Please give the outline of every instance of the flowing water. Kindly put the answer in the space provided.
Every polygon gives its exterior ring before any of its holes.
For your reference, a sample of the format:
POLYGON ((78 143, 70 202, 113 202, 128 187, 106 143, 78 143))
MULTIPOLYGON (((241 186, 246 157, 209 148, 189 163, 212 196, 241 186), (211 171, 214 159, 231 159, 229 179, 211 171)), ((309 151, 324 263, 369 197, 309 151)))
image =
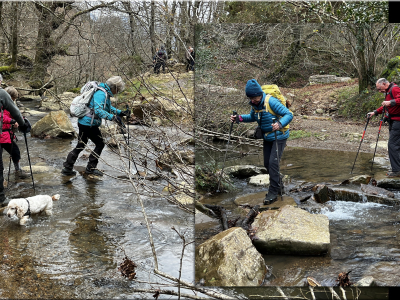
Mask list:
MULTIPOLYGON (((141 296, 133 293, 132 288, 149 288, 149 284, 132 282, 121 276, 118 268, 125 255, 137 264, 137 279, 143 281, 156 281, 155 277, 149 274, 154 267, 147 229, 133 188, 130 183, 117 178, 121 173, 113 168, 123 166, 120 160, 106 145, 101 156, 106 161, 99 163, 98 167, 114 177, 104 176, 102 180, 88 179, 80 175, 65 177, 60 172, 67 153, 76 146, 77 139, 42 139, 32 138, 29 134, 27 139, 32 165, 43 164, 51 167, 51 171, 40 174, 34 174, 36 193, 49 195, 60 194, 61 198, 54 203, 52 217, 44 214, 34 215, 27 226, 20 226, 17 219, 9 219, 4 213, 0 213, 0 261, 0 298, 7 298, 132 298, 137 298, 141 296)), ((185 232, 188 241, 192 238, 194 217, 161 197, 148 194, 141 194, 150 221, 158 259, 159 269, 178 278, 182 243, 181 238, 171 229, 172 225, 180 232, 185 232)), ((29 197, 34 195, 31 179, 14 181, 12 165, 9 188, 6 194, 9 198, 29 197)), ((193 261, 194 251, 193 246, 189 245, 185 250, 183 261, 182 278, 192 282, 194 271, 193 261)), ((17 134, 22 157, 21 166, 28 165, 26 150, 22 134, 17 134)), ((160 192, 167 183, 162 180, 146 182, 160 192)), ((81 158, 83 153, 90 154, 84 150, 75 165, 86 166, 87 159, 81 158)), ((8 154, 3 153, 3 160, 5 164, 5 179, 8 171, 8 154)), ((27 106, 33 108, 37 102, 23 102, 27 106)), ((33 125, 39 117, 28 117, 33 125)), ((71 121, 76 128, 76 118, 71 121)), ((94 145, 89 142, 89 147, 93 149, 94 145)), ((171 135, 179 136, 171 131, 171 135)))
MULTIPOLYGON (((330 226, 331 252, 325 256, 306 256, 264 255, 265 262, 272 270, 272 275, 265 280, 264 286, 303 286, 306 277, 311 276, 325 286, 333 286, 339 273, 351 271, 350 276, 351 281, 355 282, 365 276, 372 275, 380 286, 396 286, 400 284, 400 270, 399 266, 400 254, 400 230, 399 207, 366 202, 360 203, 341 201, 327 202, 327 207, 320 212, 329 217, 330 226)), ((289 187, 305 182, 338 184, 346 179, 356 175, 371 174, 371 164, 372 154, 360 153, 352 176, 350 173, 356 154, 351 152, 292 148, 286 147, 281 162, 281 172, 291 177, 291 183, 289 187)), ((237 196, 262 191, 266 188, 250 186, 245 180, 233 179, 237 190, 229 193, 223 193, 208 197, 203 202, 225 206, 230 213, 228 217, 239 214, 233 201, 237 196)), ((259 151, 261 155, 251 155, 243 157, 239 154, 229 154, 225 166, 252 164, 251 165, 263 166, 261 149, 246 147, 234 149, 241 153, 259 151)), ((219 221, 209 220, 205 221, 196 219, 196 243, 200 243, 207 239, 200 236, 206 231, 216 233, 220 231, 219 221)), ((196 154, 196 163, 200 164, 214 160, 220 161, 221 168, 225 152, 198 150, 196 154)), ((388 167, 375 164, 373 169, 375 178, 383 178, 388 167)), ((249 295, 255 291, 243 289, 245 295, 249 295)), ((396 198, 400 198, 399 192, 395 191, 396 198)))

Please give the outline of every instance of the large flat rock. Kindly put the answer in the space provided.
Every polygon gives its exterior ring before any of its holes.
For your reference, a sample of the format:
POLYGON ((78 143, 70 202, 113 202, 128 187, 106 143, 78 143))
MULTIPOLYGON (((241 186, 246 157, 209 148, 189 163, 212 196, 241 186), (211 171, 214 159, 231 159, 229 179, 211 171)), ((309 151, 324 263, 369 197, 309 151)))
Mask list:
POLYGON ((267 191, 262 192, 249 194, 237 197, 234 201, 235 204, 239 206, 242 205, 249 205, 251 206, 260 205, 260 211, 271 209, 278 209, 286 205, 291 205, 297 208, 297 204, 293 198, 285 195, 283 197, 279 196, 277 201, 269 205, 264 205, 263 202, 265 198, 266 192, 267 191))
POLYGON ((252 228, 256 228, 256 238, 252 241, 256 247, 261 253, 270 254, 310 255, 322 255, 327 253, 330 249, 329 219, 326 215, 311 214, 302 209, 287 205, 277 210, 271 210, 260 213, 252 224, 252 228))

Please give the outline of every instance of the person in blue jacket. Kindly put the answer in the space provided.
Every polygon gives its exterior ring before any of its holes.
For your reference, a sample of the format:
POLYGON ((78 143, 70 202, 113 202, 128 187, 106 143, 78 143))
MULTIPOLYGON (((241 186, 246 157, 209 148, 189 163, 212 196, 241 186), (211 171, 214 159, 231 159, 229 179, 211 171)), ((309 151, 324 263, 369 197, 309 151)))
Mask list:
POLYGON ((124 90, 125 84, 120 76, 113 76, 106 81, 106 83, 100 83, 99 85, 103 90, 99 89, 94 93, 92 98, 89 103, 88 107, 92 110, 90 113, 78 119, 78 127, 79 129, 78 142, 76 146, 68 155, 65 162, 63 164, 64 168, 62 169, 61 173, 65 175, 72 175, 76 174, 73 167, 80 153, 85 147, 89 139, 95 144, 95 149, 91 152, 85 172, 88 174, 93 174, 101 177, 103 174, 100 170, 96 169, 98 162, 98 160, 105 145, 99 126, 101 125, 103 119, 113 121, 122 126, 122 121, 120 117, 129 116, 129 109, 122 111, 112 106, 111 103, 110 98, 124 90))
MULTIPOLYGON (((288 125, 293 118, 293 114, 277 99, 271 96, 268 101, 270 108, 276 115, 276 116, 265 109, 266 94, 262 91, 261 87, 255 79, 252 79, 247 82, 245 90, 246 96, 250 99, 249 103, 252 107, 250 114, 242 115, 238 116, 240 122, 252 122, 257 121, 261 128, 263 135, 263 146, 264 166, 268 171, 270 178, 270 183, 268 192, 264 201, 265 206, 274 202, 275 202, 280 191, 280 185, 279 162, 286 144, 286 141, 289 136, 289 129, 285 130, 284 127, 288 125), (275 130, 277 133, 277 140, 279 156, 277 159, 275 135, 275 130)), ((231 120, 233 123, 236 119, 236 116, 231 115, 231 120)))

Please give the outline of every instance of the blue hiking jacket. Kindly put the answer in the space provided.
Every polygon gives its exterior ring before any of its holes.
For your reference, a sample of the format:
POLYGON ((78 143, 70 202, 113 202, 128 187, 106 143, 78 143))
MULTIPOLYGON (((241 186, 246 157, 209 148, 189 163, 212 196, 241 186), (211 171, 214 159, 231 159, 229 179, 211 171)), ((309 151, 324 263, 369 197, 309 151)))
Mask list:
MULTIPOLYGON (((100 83, 99 86, 103 88, 107 91, 107 96, 102 90, 98 90, 94 93, 92 98, 89 103, 88 108, 94 108, 95 116, 92 126, 96 126, 98 127, 102 124, 102 119, 106 119, 111 121, 113 117, 113 114, 120 115, 121 110, 117 109, 111 105, 110 97, 114 96, 113 95, 108 85, 104 83, 100 83), (106 102, 105 109, 104 106, 105 101, 106 102)), ((88 116, 83 117, 78 119, 78 123, 87 126, 91 126, 92 118, 88 116)))
MULTIPOLYGON (((277 99, 271 96, 269 99, 269 103, 271 110, 278 116, 275 116, 269 112, 265 111, 264 104, 266 95, 264 92, 262 99, 256 107, 251 101, 249 103, 252 107, 250 114, 242 115, 240 116, 243 118, 243 122, 252 122, 256 121, 260 126, 260 121, 261 109, 262 111, 262 117, 261 128, 264 134, 264 140, 269 141, 275 141, 275 135, 272 131, 272 119, 277 117, 279 122, 282 126, 282 128, 289 124, 293 118, 293 114, 277 99), (260 111, 258 113, 255 111, 260 111)), ((283 140, 288 138, 290 133, 288 128, 284 133, 280 130, 277 131, 277 140, 283 140)))

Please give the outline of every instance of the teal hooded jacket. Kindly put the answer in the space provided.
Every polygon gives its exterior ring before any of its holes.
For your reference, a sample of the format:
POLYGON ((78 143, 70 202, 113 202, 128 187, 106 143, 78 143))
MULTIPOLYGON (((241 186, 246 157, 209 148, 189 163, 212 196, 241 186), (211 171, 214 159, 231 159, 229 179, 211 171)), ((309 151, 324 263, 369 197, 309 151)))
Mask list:
MULTIPOLYGON (((262 117, 261 128, 264 135, 264 140, 269 141, 275 141, 275 135, 272 128, 273 119, 278 119, 279 123, 280 123, 282 128, 289 124, 293 120, 293 115, 288 108, 287 108, 277 99, 273 97, 269 97, 269 105, 271 109, 277 116, 276 116, 265 110, 264 106, 266 95, 264 92, 262 99, 258 105, 254 105, 251 101, 249 103, 252 107, 250 113, 245 115, 241 115, 243 122, 252 122, 256 121, 260 126, 260 116, 262 117)), ((290 133, 288 128, 284 133, 280 130, 277 131, 277 140, 283 140, 288 138, 290 133)))

